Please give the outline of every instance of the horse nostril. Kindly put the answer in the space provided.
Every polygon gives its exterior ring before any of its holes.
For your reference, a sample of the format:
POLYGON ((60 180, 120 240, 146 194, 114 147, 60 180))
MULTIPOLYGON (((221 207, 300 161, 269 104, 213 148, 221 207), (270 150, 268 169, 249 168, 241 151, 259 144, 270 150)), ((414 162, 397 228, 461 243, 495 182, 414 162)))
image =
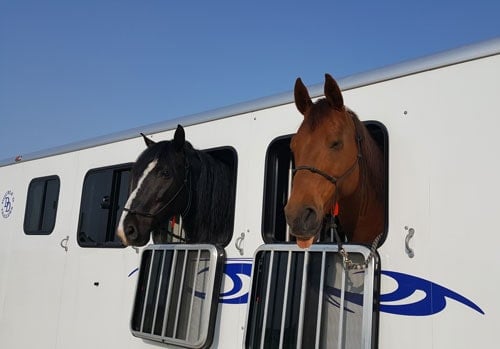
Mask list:
POLYGON ((303 212, 301 218, 301 222, 302 220, 304 230, 306 231, 315 226, 316 225, 317 217, 316 211, 312 208, 308 207, 309 208, 305 208, 303 212))
POLYGON ((125 235, 128 237, 126 238, 135 239, 139 236, 138 235, 137 230, 135 229, 133 225, 128 225, 125 230, 125 235))

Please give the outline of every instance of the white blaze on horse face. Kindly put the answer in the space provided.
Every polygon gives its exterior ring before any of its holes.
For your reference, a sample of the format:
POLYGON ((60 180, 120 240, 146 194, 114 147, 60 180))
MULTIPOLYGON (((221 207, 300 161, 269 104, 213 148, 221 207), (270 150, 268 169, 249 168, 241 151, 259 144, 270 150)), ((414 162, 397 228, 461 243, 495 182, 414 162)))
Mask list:
POLYGON ((117 236, 122 240, 123 244, 127 245, 127 240, 125 235, 124 228, 123 224, 126 217, 129 212, 125 210, 130 209, 131 205, 142 185, 145 179, 149 174, 156 166, 158 162, 158 159, 156 159, 149 163, 139 180, 137 186, 134 190, 129 196, 123 210, 119 223, 117 230, 117 236))

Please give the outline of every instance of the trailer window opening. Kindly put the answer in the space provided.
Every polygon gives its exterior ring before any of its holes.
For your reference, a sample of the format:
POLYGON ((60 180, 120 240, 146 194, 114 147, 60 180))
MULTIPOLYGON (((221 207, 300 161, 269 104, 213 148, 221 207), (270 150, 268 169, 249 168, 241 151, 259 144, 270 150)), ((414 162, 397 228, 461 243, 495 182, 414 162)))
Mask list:
MULTIPOLYGON (((291 170, 294 166, 293 157, 290 151, 290 142, 292 135, 286 135, 277 138, 271 142, 266 152, 265 175, 262 222, 262 230, 263 238, 266 243, 277 243, 282 242, 293 241, 296 239, 289 234, 284 212, 284 208, 287 203, 291 186, 292 172, 291 170)), ((388 135, 387 130, 383 124, 377 121, 366 121, 363 122, 374 139, 382 151, 384 161, 386 197, 385 218, 384 216, 385 223, 384 234, 387 234, 388 210, 387 200, 388 176, 388 135)), ((330 241, 329 237, 321 235, 319 242, 325 242, 330 241)), ((380 246, 385 239, 385 235, 381 240, 380 246)))
POLYGON ((77 238, 78 244, 83 247, 123 247, 121 241, 115 236, 115 232, 119 219, 127 198, 132 164, 129 163, 116 166, 94 169, 90 170, 85 177, 83 187, 78 227, 77 238))
POLYGON ((58 176, 48 176, 33 179, 30 183, 28 189, 27 201, 24 220, 24 232, 28 235, 47 235, 51 234, 55 226, 60 185, 60 181, 58 176))

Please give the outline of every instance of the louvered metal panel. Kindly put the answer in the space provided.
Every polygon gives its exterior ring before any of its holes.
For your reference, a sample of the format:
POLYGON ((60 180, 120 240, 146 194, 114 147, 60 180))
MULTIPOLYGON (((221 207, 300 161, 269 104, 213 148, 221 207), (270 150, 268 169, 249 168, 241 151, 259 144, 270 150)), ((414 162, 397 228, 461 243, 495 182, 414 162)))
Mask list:
POLYGON ((141 259, 141 264, 131 322, 131 330, 134 336, 164 343, 169 343, 189 348, 204 348, 209 346, 212 342, 222 277, 224 258, 224 251, 212 245, 199 245, 171 244, 169 245, 151 245, 144 250, 141 259))
MULTIPOLYGON (((257 251, 255 257, 245 338, 245 348, 356 348, 371 349, 377 347, 378 314, 376 309, 379 279, 378 266, 378 255, 373 259, 365 270, 347 270, 343 267, 342 258, 337 251, 337 246, 317 244, 306 250, 299 249, 296 245, 287 244, 279 245, 262 245, 257 251)), ((370 253, 369 248, 357 245, 345 245, 344 248, 353 262, 362 263, 370 253)))

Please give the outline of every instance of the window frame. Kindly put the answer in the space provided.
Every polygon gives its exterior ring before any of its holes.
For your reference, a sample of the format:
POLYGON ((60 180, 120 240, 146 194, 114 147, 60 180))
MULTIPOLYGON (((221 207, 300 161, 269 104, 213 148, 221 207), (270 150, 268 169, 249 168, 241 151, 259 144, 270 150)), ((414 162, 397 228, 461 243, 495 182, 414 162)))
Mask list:
MULTIPOLYGON (((264 179, 264 185, 262 219, 261 227, 262 231, 262 237, 265 243, 278 243, 287 242, 287 227, 283 209, 287 202, 289 194, 289 189, 282 186, 286 183, 290 186, 292 175, 289 167, 286 171, 279 167, 288 162, 294 166, 293 161, 293 157, 289 148, 289 144, 293 134, 289 134, 278 137, 271 141, 266 151, 264 179), (288 156, 288 159, 280 159, 280 156, 288 156)), ((374 138, 378 145, 382 147, 382 153, 384 164, 385 180, 385 189, 384 232, 379 244, 380 247, 384 242, 386 238, 388 229, 388 200, 389 196, 388 191, 389 177, 389 142, 388 131, 384 124, 376 120, 367 120, 362 122, 374 138)), ((290 241, 295 240, 291 236, 290 241)))
MULTIPOLYGON (((223 162, 230 168, 232 175, 232 192, 233 208, 230 219, 231 220, 230 227, 231 227, 230 232, 223 243, 218 245, 224 248, 231 242, 234 234, 234 220, 235 216, 236 194, 238 171, 238 154, 235 148, 231 146, 222 146, 218 147, 210 148, 199 150, 218 160, 223 162)), ((182 218, 178 215, 170 218, 167 226, 168 232, 166 244, 177 244, 175 243, 185 244, 182 239, 186 237, 183 229, 182 218)))
MULTIPOLYGON (((83 248, 123 248, 125 247, 120 240, 116 238, 115 233, 117 223, 123 209, 119 204, 121 198, 124 206, 129 194, 130 176, 131 170, 134 163, 130 162, 121 164, 90 169, 86 172, 82 186, 78 223, 76 232, 78 245, 83 248), (109 191, 109 195, 105 195, 102 199, 108 198, 109 202, 100 201, 101 209, 108 209, 106 224, 106 230, 104 234, 104 241, 81 241, 82 227, 84 223, 83 213, 82 211, 87 204, 88 194, 87 182, 92 175, 109 172, 107 171, 111 171, 111 183, 107 183, 109 191), (122 173, 128 171, 129 175, 129 179, 126 184, 126 193, 125 197, 120 196, 122 173), (110 204, 108 208, 102 206, 110 204)), ((92 211, 97 207, 91 207, 92 211)), ((89 238, 91 235, 87 235, 89 238)))
POLYGON ((57 213, 59 201, 60 189, 60 178, 56 175, 49 175, 51 176, 38 177, 31 180, 28 188, 25 211, 23 227, 23 230, 26 235, 50 235, 54 230, 57 218, 57 213), (49 188, 48 187, 50 181, 55 181, 56 186, 54 189, 55 199, 53 203, 53 218, 49 217, 46 217, 47 202, 50 198, 48 195, 49 188), (31 214, 34 209, 33 205, 39 206, 39 213, 37 219, 37 223, 38 229, 32 229, 29 227, 31 214), (43 183, 43 193, 39 199, 41 202, 34 203, 35 198, 33 197, 35 188, 34 185, 39 183, 43 183), (43 228, 45 218, 51 218, 51 222, 49 224, 47 229, 43 228))
POLYGON ((236 193, 238 174, 238 154, 235 148, 231 146, 221 146, 212 148, 204 149, 202 151, 216 159, 223 162, 230 168, 232 176, 232 199, 233 201, 232 206, 233 208, 231 213, 230 211, 230 219, 231 221, 230 226, 231 228, 225 241, 220 246, 224 248, 231 242, 234 234, 235 209, 236 203, 236 193))
POLYGON ((283 210, 286 204, 289 195, 288 188, 283 188, 283 182, 291 182, 291 174, 288 170, 285 178, 285 171, 280 172, 280 162, 284 163, 289 162, 294 166, 293 159, 289 146, 293 134, 278 136, 270 143, 266 151, 264 181, 264 187, 262 211, 262 233, 265 243, 277 243, 287 241, 284 237, 281 239, 276 237, 278 232, 279 236, 286 234, 286 222, 283 210), (285 159, 286 155, 288 155, 288 159, 285 159), (279 200, 283 203, 280 205, 279 200), (281 181, 282 185, 278 185, 281 181))

